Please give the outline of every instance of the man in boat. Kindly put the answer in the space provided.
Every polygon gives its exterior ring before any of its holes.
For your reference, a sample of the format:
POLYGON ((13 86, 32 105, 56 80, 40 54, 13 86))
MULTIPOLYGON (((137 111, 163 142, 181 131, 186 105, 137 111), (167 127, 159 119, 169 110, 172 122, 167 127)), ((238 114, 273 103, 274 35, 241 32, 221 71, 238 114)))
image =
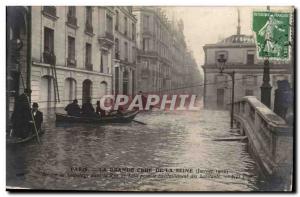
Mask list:
POLYGON ((65 111, 67 111, 67 114, 71 116, 75 116, 79 117, 80 115, 80 111, 81 111, 79 106, 78 104, 78 100, 76 99, 74 99, 72 103, 68 104, 65 108, 65 111))
POLYGON ((89 97, 87 98, 85 103, 83 103, 81 111, 82 112, 82 116, 87 117, 96 117, 95 109, 94 108, 92 104, 91 103, 91 98, 89 97))
POLYGON ((106 111, 102 109, 100 105, 100 101, 97 101, 96 106, 96 114, 101 117, 104 117, 106 115, 106 111))
POLYGON ((29 98, 28 98, 31 93, 31 90, 28 89, 24 89, 24 93, 20 95, 16 98, 14 110, 12 114, 11 120, 13 125, 13 134, 15 137, 22 138, 26 138, 30 132, 30 125, 29 121, 31 120, 30 106, 29 102, 29 98))
MULTIPOLYGON (((34 120, 34 123, 33 122, 33 121, 31 121, 32 124, 31 129, 32 127, 31 132, 35 133, 36 132, 34 126, 34 124, 35 122, 35 126, 37 130, 37 131, 41 131, 41 127, 43 120, 43 114, 42 112, 38 110, 38 103, 34 102, 32 105, 32 110, 31 112, 34 120)), ((32 120, 32 118, 30 119, 32 120)))

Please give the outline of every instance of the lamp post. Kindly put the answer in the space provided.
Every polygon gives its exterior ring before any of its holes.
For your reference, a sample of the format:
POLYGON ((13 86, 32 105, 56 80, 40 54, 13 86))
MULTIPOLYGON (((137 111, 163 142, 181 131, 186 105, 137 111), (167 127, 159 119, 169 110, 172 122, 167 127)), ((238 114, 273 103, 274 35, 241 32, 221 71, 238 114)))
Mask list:
POLYGON ((269 62, 268 58, 264 60, 264 66, 263 79, 263 83, 261 87, 261 102, 267 106, 267 107, 271 108, 271 92, 272 86, 270 84, 270 71, 269 62))
POLYGON ((234 111, 234 94, 235 78, 235 71, 229 72, 225 72, 223 71, 224 69, 225 64, 227 60, 224 56, 224 54, 221 54, 218 59, 217 58, 218 63, 217 65, 219 69, 221 74, 226 74, 230 76, 232 80, 232 90, 231 94, 232 92, 231 101, 231 117, 230 126, 232 130, 233 128, 234 111))

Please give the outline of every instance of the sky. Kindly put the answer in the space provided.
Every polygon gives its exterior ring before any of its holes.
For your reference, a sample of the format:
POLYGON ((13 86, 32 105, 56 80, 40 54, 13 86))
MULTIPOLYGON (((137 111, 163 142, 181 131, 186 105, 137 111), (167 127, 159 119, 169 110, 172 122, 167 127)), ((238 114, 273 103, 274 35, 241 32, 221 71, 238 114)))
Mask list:
MULTIPOLYGON (((252 12, 258 10, 266 10, 266 7, 202 7, 190 6, 188 7, 166 7, 166 13, 170 19, 174 13, 175 18, 183 20, 184 24, 184 32, 186 41, 189 48, 193 52, 194 56, 199 68, 204 64, 204 55, 203 46, 206 44, 213 44, 225 38, 237 33, 238 17, 238 8, 240 11, 240 16, 241 34, 253 35, 252 28, 252 12)), ((274 10, 284 10, 283 8, 275 7, 270 7, 271 11, 274 10)))

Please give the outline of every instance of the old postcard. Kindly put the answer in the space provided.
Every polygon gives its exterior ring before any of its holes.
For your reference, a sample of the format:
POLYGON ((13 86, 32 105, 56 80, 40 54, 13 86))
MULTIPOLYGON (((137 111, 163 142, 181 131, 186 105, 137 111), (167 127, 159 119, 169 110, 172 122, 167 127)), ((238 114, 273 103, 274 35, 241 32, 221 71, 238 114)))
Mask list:
POLYGON ((145 6, 6 6, 6 190, 131 191, 195 191, 199 192, 254 191, 294 191, 294 127, 295 63, 294 58, 295 18, 293 6, 280 7, 272 6, 249 7, 145 6))

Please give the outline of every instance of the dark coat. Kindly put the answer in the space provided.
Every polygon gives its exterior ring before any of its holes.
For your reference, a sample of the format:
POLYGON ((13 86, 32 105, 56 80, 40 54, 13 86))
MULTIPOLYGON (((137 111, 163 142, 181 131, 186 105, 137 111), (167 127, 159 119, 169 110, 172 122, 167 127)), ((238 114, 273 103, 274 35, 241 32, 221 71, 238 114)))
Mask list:
POLYGON ((78 116, 79 118, 80 114, 80 110, 81 112, 79 105, 75 103, 72 103, 70 104, 65 107, 65 111, 67 111, 67 114, 71 116, 78 116))
POLYGON ((12 115, 11 119, 13 126, 14 135, 17 137, 21 137, 22 138, 27 136, 30 131, 30 125, 29 121, 31 120, 30 105, 28 102, 28 99, 26 95, 25 94, 21 94, 16 98, 14 110, 12 115))
POLYGON ((85 116, 91 117, 96 115, 95 110, 92 104, 90 103, 84 103, 82 106, 81 112, 82 110, 82 115, 85 116))
POLYGON ((97 105, 96 110, 97 115, 100 115, 100 117, 104 117, 106 114, 105 115, 105 110, 103 110, 99 105, 98 107, 97 105))

